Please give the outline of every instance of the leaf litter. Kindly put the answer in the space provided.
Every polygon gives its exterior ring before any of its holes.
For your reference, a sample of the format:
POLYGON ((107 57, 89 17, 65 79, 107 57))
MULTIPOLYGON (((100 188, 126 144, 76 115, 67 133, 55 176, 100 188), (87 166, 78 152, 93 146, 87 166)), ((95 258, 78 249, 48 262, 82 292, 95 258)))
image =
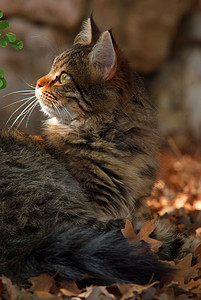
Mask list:
MULTIPOLYGON (((99 286, 88 286, 81 290, 75 282, 64 280, 58 283, 54 278, 47 274, 43 274, 29 279, 30 284, 30 288, 21 288, 11 282, 11 280, 3 275, 0 278, 0 299, 11 300, 32 300, 36 299, 47 300, 82 300, 86 299, 91 300, 124 300, 128 299, 157 300, 185 300, 192 299, 197 300, 201 299, 201 243, 193 254, 197 257, 197 262, 192 265, 192 254, 188 254, 180 260, 176 260, 169 262, 177 271, 168 284, 161 285, 157 282, 150 283, 146 285, 126 284, 116 284, 107 287, 99 286)), ((152 213, 153 219, 145 223, 137 235, 134 231, 131 222, 127 220, 122 233, 130 242, 138 240, 142 240, 149 244, 152 251, 157 252, 162 243, 154 239, 149 236, 155 228, 155 220, 159 216, 176 225, 179 232, 184 231, 201 239, 201 160, 199 155, 195 156, 185 155, 174 156, 168 153, 161 156, 160 160, 162 169, 159 179, 154 188, 152 194, 147 201, 152 213)))

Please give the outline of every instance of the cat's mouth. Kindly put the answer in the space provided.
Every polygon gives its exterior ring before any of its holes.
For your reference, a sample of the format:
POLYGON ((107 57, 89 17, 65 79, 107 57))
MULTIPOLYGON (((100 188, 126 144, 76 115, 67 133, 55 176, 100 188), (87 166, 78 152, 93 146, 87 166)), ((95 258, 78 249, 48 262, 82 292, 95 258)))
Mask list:
POLYGON ((44 95, 41 88, 37 88, 36 86, 35 93, 36 97, 40 105, 41 109, 45 115, 49 118, 55 118, 61 123, 67 125, 71 124, 75 119, 75 113, 70 109, 71 108, 66 106, 64 107, 58 107, 58 105, 52 101, 48 100, 44 95))

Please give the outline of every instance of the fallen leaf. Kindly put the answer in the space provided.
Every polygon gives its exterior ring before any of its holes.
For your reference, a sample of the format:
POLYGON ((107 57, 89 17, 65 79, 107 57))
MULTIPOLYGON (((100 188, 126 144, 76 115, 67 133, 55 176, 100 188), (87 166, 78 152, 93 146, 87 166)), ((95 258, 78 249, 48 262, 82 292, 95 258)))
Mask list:
POLYGON ((94 300, 98 299, 105 300, 110 300, 115 299, 114 295, 110 294, 107 290, 106 287, 90 286, 89 288, 88 286, 86 292, 84 292, 77 296, 80 297, 82 299, 94 300))
POLYGON ((201 239, 201 227, 197 228, 196 231, 195 229, 196 233, 197 238, 201 239))
POLYGON ((196 249, 194 252, 194 256, 196 257, 197 256, 199 257, 197 258, 199 262, 201 259, 201 243, 196 249))
POLYGON ((119 289, 122 294, 121 300, 125 300, 131 298, 135 292, 139 294, 140 294, 145 290, 159 283, 157 281, 150 284, 145 285, 129 284, 117 284, 117 285, 119 289))
POLYGON ((63 280, 60 285, 60 290, 63 295, 68 296, 74 296, 80 294, 82 291, 78 288, 77 284, 73 281, 71 281, 63 280))
POLYGON ((35 291, 34 294, 35 295, 39 298, 45 300, 50 300, 48 299, 53 300, 61 300, 63 299, 59 296, 55 296, 46 291, 35 291))
POLYGON ((127 219, 126 218, 125 227, 126 228, 121 229, 121 231, 125 238, 132 240, 136 240, 137 238, 137 236, 134 231, 132 223, 127 219))
POLYGON ((161 248, 162 242, 155 239, 150 238, 149 236, 154 230, 156 226, 153 219, 150 221, 146 222, 142 227, 140 231, 137 236, 138 236, 140 240, 143 240, 151 246, 151 250, 156 253, 157 251, 158 253, 160 246, 161 248))
POLYGON ((14 300, 19 298, 20 296, 20 292, 15 285, 13 285, 10 279, 3 275, 0 277, 1 281, 2 285, 3 285, 7 292, 9 297, 9 300, 14 300))
POLYGON ((181 287, 186 290, 188 290, 186 291, 190 290, 190 292, 195 293, 201 293, 201 279, 196 280, 192 279, 186 284, 181 284, 181 287))
POLYGON ((29 282, 33 285, 26 291, 38 291, 49 292, 54 283, 54 278, 51 276, 47 274, 42 274, 36 277, 33 277, 29 278, 29 282))
POLYGON ((158 251, 162 244, 162 242, 151 238, 149 236, 154 230, 156 226, 154 222, 154 220, 149 221, 144 224, 137 235, 135 234, 132 223, 128 220, 126 220, 125 227, 124 229, 121 229, 121 231, 125 238, 132 242, 133 241, 138 241, 142 240, 149 244, 150 245, 150 249, 154 252, 158 252, 158 251))
POLYGON ((201 261, 196 264, 197 265, 191 266, 192 258, 192 253, 189 253, 182 259, 178 261, 175 265, 175 269, 179 270, 178 271, 175 275, 173 279, 173 281, 179 282, 179 283, 183 285, 188 282, 189 282, 189 280, 198 276, 198 269, 201 268, 201 261))

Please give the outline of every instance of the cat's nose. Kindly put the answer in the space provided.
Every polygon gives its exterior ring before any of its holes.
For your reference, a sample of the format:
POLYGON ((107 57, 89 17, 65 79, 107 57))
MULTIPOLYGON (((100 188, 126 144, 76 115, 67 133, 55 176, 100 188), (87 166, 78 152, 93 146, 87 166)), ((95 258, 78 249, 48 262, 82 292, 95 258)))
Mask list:
POLYGON ((47 75, 42 77, 37 81, 36 87, 37 85, 37 89, 38 88, 44 87, 44 86, 49 84, 51 79, 50 76, 47 75))
POLYGON ((36 85, 37 87, 37 89, 43 87, 44 85, 44 81, 42 79, 42 78, 38 80, 36 85))

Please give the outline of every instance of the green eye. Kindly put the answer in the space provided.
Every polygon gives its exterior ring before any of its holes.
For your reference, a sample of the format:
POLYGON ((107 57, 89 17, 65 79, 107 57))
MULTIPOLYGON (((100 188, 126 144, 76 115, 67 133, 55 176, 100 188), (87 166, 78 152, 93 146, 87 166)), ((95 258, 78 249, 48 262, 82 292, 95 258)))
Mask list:
POLYGON ((70 75, 66 73, 62 73, 59 78, 60 83, 62 84, 66 84, 71 78, 71 76, 70 75))

